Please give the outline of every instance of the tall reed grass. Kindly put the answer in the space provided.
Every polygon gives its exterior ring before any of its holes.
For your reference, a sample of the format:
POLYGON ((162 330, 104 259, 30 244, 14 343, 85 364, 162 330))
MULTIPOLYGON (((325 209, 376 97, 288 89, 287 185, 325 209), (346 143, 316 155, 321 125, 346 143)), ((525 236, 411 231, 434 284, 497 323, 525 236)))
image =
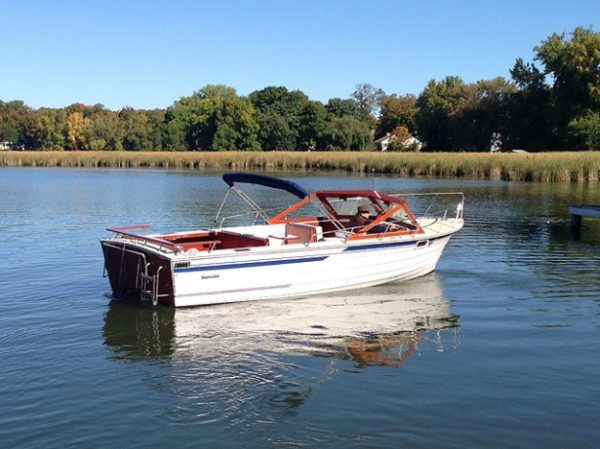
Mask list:
POLYGON ((293 171, 343 171, 355 173, 369 173, 390 174, 405 177, 417 177, 449 178, 462 177, 477 179, 548 182, 598 182, 600 178, 600 152, 553 152, 520 154, 512 153, 397 153, 355 152, 115 152, 7 151, 0 153, 0 167, 100 167, 133 168, 143 167, 173 169, 212 170, 293 171))

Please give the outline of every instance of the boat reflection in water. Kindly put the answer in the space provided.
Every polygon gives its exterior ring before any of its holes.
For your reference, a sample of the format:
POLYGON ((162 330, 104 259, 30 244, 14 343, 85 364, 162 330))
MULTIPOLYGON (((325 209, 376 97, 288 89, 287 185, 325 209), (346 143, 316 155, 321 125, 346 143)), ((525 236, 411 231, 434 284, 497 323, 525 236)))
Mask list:
POLYGON ((434 350, 441 351, 458 346, 458 332, 448 332, 449 340, 442 335, 442 329, 458 328, 458 317, 452 314, 449 302, 444 298, 436 274, 406 282, 388 284, 359 290, 302 299, 249 302, 219 305, 190 309, 153 308, 134 303, 114 301, 110 304, 105 321, 104 332, 105 342, 113 351, 116 358, 135 361, 141 359, 167 359, 173 362, 200 361, 226 364, 255 355, 262 357, 283 355, 321 357, 352 361, 359 367, 386 365, 399 368, 414 351, 434 350))

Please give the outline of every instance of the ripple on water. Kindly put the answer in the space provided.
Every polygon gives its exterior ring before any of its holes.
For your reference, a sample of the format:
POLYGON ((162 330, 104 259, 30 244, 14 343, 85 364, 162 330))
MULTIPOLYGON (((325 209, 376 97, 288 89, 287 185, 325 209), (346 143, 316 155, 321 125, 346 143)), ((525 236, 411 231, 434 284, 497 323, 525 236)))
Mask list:
POLYGON ((584 225, 581 241, 572 240, 568 232, 568 204, 577 202, 600 203, 600 194, 597 188, 494 182, 349 178, 325 176, 303 178, 301 184, 322 188, 386 186, 404 190, 464 190, 466 194, 466 226, 449 244, 434 276, 386 289, 366 289, 363 298, 350 293, 321 300, 234 305, 179 311, 110 301, 108 282, 102 278, 102 256, 98 241, 108 226, 150 223, 157 229, 182 229, 209 224, 224 190, 217 175, 155 171, 0 170, 0 298, 0 394, 5 405, 0 408, 0 447, 53 447, 335 447, 584 447, 597 436, 598 358, 595 350, 600 318, 600 249, 593 235, 600 227, 594 221, 584 225))

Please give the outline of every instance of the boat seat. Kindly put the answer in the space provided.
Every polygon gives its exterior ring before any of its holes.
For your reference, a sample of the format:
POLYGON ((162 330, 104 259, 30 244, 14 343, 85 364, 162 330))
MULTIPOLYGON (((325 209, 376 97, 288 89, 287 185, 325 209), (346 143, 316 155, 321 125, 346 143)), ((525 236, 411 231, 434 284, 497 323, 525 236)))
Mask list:
POLYGON ((287 223, 286 226, 286 235, 284 241, 285 244, 292 244, 301 243, 306 244, 318 241, 317 240, 317 231, 315 226, 309 225, 302 223, 287 223))

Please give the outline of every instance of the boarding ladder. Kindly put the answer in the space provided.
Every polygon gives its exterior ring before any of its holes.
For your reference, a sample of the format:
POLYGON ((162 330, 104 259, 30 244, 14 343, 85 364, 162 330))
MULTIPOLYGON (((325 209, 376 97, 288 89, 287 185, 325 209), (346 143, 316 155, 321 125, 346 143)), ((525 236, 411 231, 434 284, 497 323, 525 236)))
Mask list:
MULTIPOLYGON (((160 283, 160 272, 163 267, 159 267, 154 275, 149 274, 148 268, 150 264, 149 262, 143 266, 143 272, 142 269, 138 269, 136 281, 136 287, 138 287, 140 292, 140 299, 143 301, 151 301, 154 307, 158 304, 158 299, 169 295, 167 294, 159 294, 158 290, 160 283)), ((141 268, 141 266, 137 267, 141 268)))
POLYGON ((126 276, 126 270, 125 255, 129 254, 137 258, 137 262, 135 284, 135 289, 140 292, 140 300, 145 301, 151 301, 155 307, 158 303, 158 298, 168 296, 168 294, 158 294, 160 275, 163 266, 158 267, 155 274, 151 275, 149 271, 150 262, 146 262, 146 258, 144 253, 127 248, 124 244, 119 247, 108 244, 107 245, 121 251, 121 261, 119 269, 119 285, 122 281, 122 278, 126 276))

